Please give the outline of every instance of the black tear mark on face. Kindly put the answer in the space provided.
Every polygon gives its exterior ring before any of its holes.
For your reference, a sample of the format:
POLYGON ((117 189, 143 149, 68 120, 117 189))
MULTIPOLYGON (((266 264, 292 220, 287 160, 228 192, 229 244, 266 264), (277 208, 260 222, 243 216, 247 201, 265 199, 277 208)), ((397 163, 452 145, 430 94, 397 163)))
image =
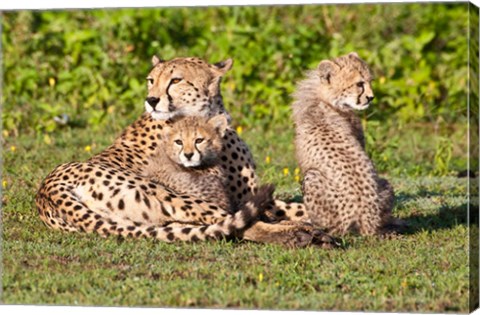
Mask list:
POLYGON ((167 87, 166 92, 169 103, 168 107, 168 111, 173 112, 176 110, 176 106, 173 103, 173 99, 169 93, 169 90, 172 84, 173 84, 171 80, 167 87))

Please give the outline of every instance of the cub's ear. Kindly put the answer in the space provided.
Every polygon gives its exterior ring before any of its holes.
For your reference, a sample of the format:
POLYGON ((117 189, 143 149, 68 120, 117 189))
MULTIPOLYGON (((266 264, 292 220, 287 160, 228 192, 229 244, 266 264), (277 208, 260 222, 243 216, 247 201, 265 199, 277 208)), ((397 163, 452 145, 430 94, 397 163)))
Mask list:
POLYGON ((161 138, 163 141, 168 140, 173 129, 172 123, 173 124, 172 120, 168 119, 170 120, 166 120, 164 125, 163 126, 161 138))
POLYGON ((226 130, 228 126, 228 120, 226 116, 222 114, 220 114, 210 118, 207 122, 207 124, 208 124, 216 130, 222 138, 225 134, 226 130))
POLYGON ((152 65, 154 68, 157 64, 162 63, 165 61, 161 59, 157 56, 155 54, 152 58, 151 63, 152 61, 152 65))
POLYGON ((320 77, 322 81, 326 81, 329 85, 330 84, 330 80, 332 76, 336 71, 338 67, 335 63, 329 60, 324 60, 319 63, 319 64, 317 68, 319 76, 320 77))
POLYGON ((213 70, 217 75, 222 76, 229 70, 230 70, 233 64, 233 60, 230 58, 227 59, 216 63, 212 65, 213 70))
POLYGON ((163 126, 162 133, 166 136, 167 140, 168 138, 172 132, 176 124, 180 121, 187 118, 182 114, 177 114, 172 116, 166 120, 164 125, 163 126))
POLYGON ((352 58, 352 57, 360 59, 359 55, 355 52, 352 52, 347 55, 351 58, 352 58))

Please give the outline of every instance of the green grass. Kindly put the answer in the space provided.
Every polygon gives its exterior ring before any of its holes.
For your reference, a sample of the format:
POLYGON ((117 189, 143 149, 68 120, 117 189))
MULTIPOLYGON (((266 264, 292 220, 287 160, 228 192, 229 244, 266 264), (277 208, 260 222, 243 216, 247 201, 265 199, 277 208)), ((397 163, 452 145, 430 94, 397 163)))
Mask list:
MULTIPOLYGON (((468 295, 468 226, 466 222, 466 180, 455 178, 456 173, 467 168, 467 122, 465 116, 468 69, 467 50, 468 4, 384 4, 308 6, 177 8, 5 12, 1 14, 4 82, 2 121, 2 215, 3 303, 35 304, 173 306, 335 310, 466 312, 468 295), (277 197, 300 200, 300 183, 297 179, 290 114, 291 93, 306 69, 313 69, 320 60, 357 51, 373 69, 376 104, 366 112, 367 150, 380 173, 391 180, 397 192, 396 215, 406 219, 412 225, 407 234, 393 240, 347 237, 345 249, 327 251, 315 249, 287 250, 281 247, 243 242, 232 243, 164 244, 148 240, 102 239, 96 235, 70 234, 48 230, 38 218, 33 200, 41 180, 58 164, 74 160, 83 160, 105 148, 137 114, 134 109, 145 96, 145 79, 153 53, 167 59, 179 56, 198 56, 214 62, 233 56, 235 64, 222 83, 222 91, 234 121, 243 128, 242 138, 249 144, 256 160, 261 181, 275 183, 277 197), (66 127, 56 123, 52 118, 66 114, 71 118, 66 127)), ((474 57, 469 64, 479 66, 474 57)))
MULTIPOLYGON (((83 160, 107 146, 128 122, 121 120, 111 124, 105 130, 63 129, 47 144, 44 139, 26 134, 15 138, 7 138, 4 144, 3 239, 3 304, 38 304, 191 307, 259 309, 357 310, 378 311, 468 312, 468 240, 466 180, 453 177, 389 177, 396 190, 397 200, 394 213, 408 221, 411 226, 405 235, 389 240, 380 240, 374 237, 346 237, 344 249, 334 250, 307 249, 289 250, 278 246, 239 242, 219 242, 188 244, 164 244, 149 240, 120 239, 114 238, 103 239, 95 235, 64 233, 47 229, 37 216, 33 200, 39 183, 57 164, 72 160, 83 160), (85 152, 86 145, 92 146, 92 152, 85 152)), ((294 158, 291 131, 265 133, 264 137, 255 136, 254 130, 244 127, 243 135, 254 153, 262 181, 277 183, 277 194, 285 198, 300 197, 300 184, 294 180, 294 158), (264 163, 266 155, 271 156, 271 164, 264 163), (283 167, 289 167, 289 174, 284 176, 283 167)), ((404 160, 409 165, 419 164, 414 160, 404 160)))

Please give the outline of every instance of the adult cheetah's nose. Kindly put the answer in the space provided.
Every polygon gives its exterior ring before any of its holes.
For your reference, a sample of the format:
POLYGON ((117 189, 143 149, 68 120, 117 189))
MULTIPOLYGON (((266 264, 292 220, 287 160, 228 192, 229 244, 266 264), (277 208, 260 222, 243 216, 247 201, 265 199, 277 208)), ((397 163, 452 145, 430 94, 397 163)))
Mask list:
POLYGON ((160 99, 161 98, 153 97, 147 97, 146 100, 149 105, 153 107, 154 110, 156 106, 159 103, 160 99))
POLYGON ((368 96, 366 97, 368 102, 370 103, 374 98, 373 94, 372 96, 368 96))
POLYGON ((195 153, 184 153, 184 155, 188 160, 192 160, 191 159, 194 154, 195 153))

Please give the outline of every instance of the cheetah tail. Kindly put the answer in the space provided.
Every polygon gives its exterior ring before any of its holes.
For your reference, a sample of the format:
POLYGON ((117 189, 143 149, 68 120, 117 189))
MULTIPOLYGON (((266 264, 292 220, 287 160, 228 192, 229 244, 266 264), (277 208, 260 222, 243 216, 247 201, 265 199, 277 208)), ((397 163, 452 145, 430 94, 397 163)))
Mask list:
POLYGON ((257 192, 251 196, 243 206, 235 213, 234 217, 238 216, 237 220, 245 222, 245 226, 241 227, 239 225, 236 229, 238 230, 243 229, 258 220, 271 205, 274 201, 273 194, 275 187, 272 183, 259 187, 257 192))
POLYGON ((169 242, 176 241, 195 241, 215 239, 221 239, 238 236, 240 232, 244 230, 257 221, 259 217, 273 201, 274 185, 265 185, 260 187, 256 193, 234 214, 228 216, 222 221, 211 225, 195 226, 190 225, 170 227, 146 226, 138 226, 138 231, 131 231, 135 236, 152 237, 160 240, 169 242))
MULTIPOLYGON (((221 222, 214 224, 181 229, 181 233, 176 233, 173 235, 177 236, 172 240, 194 241, 198 240, 221 239, 231 237, 237 237, 244 230, 259 219, 260 215, 264 213, 269 205, 273 202, 274 185, 266 185, 259 187, 257 193, 253 194, 250 198, 235 214, 228 216, 221 222)), ((169 241, 171 241, 171 234, 166 236, 169 241)), ((168 228, 159 228, 160 231, 168 228)))
POLYGON ((236 213, 226 217, 224 220, 218 223, 209 225, 199 228, 202 233, 196 236, 202 239, 220 239, 230 237, 238 237, 242 231, 250 226, 259 219, 261 215, 265 212, 267 208, 273 201, 273 193, 275 188, 274 185, 264 185, 259 188, 257 192, 250 197, 247 201, 236 213))

